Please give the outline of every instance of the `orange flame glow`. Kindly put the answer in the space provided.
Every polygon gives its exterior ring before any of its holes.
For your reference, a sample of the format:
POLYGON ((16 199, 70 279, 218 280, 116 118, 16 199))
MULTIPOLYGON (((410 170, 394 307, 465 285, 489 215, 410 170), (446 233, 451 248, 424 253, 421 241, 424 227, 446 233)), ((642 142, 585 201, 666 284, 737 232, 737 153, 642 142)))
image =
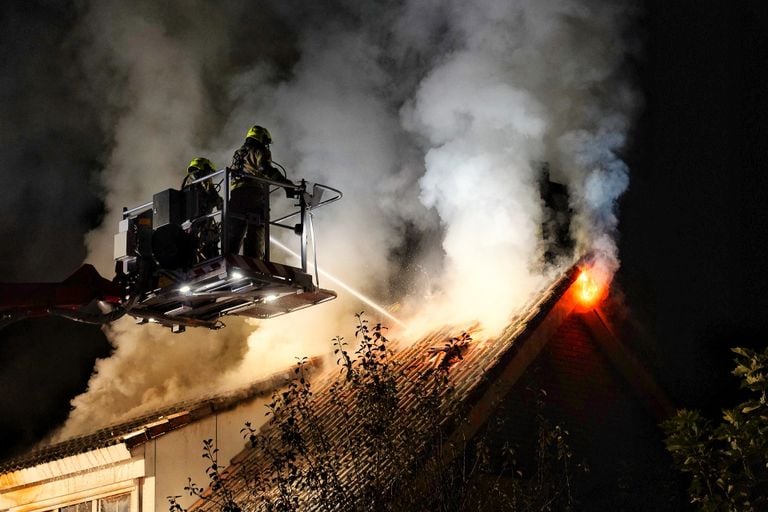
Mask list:
POLYGON ((575 288, 575 293, 578 301, 583 308, 592 308, 599 302, 602 297, 604 292, 603 288, 590 274, 587 269, 582 269, 576 281, 575 288))

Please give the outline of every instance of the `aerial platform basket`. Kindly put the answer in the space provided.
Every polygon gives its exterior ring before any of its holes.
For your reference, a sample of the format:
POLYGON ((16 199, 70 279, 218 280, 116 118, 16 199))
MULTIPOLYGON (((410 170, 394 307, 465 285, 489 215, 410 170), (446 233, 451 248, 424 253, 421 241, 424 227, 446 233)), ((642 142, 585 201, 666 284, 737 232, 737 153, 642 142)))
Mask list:
POLYGON ((315 279, 307 271, 308 247, 311 241, 312 253, 316 254, 311 212, 342 197, 341 192, 325 185, 271 180, 224 169, 194 181, 184 190, 169 189, 154 195, 152 202, 124 211, 119 232, 115 238, 116 279, 126 283, 125 312, 141 322, 156 322, 170 327, 174 332, 182 332, 185 327, 219 328, 223 325, 220 318, 227 315, 236 315, 258 318, 271 318, 335 299, 335 291, 320 288, 317 284, 317 265, 315 279), (238 218, 238 213, 230 211, 230 180, 234 177, 256 181, 270 193, 261 218, 268 220, 259 224, 265 231, 265 259, 259 259, 238 254, 238 248, 227 247, 228 220, 238 218), (301 268, 270 260, 270 228, 283 228, 298 236, 301 268), (216 187, 223 192, 221 204, 211 212, 200 206, 193 186, 221 177, 216 187), (270 218, 270 204, 274 192, 285 190, 287 198, 295 200, 295 210, 276 219, 270 218), (299 223, 287 224, 290 219, 297 219, 299 223), (212 246, 216 254, 209 254, 212 246))
POLYGON ((299 268, 277 263, 264 261, 239 255, 230 254, 206 261, 186 271, 165 272, 158 281, 161 286, 147 293, 130 308, 129 314, 143 321, 157 322, 178 330, 180 326, 200 326, 215 328, 221 326, 220 317, 227 315, 237 315, 263 319, 274 317, 316 305, 336 298, 336 292, 315 286, 311 275, 299 268))

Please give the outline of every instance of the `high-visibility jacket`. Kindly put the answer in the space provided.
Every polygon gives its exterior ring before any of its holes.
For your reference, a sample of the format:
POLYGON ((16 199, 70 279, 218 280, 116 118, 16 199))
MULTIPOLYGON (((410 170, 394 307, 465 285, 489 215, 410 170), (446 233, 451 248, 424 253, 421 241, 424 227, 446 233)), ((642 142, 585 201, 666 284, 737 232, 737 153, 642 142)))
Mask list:
MULTIPOLYGON (((255 141, 248 139, 242 147, 237 150, 233 158, 232 169, 239 170, 256 177, 265 178, 282 182, 290 182, 271 164, 271 153, 268 148, 255 141)), ((264 190, 264 194, 268 193, 268 185, 262 182, 252 180, 242 177, 233 177, 232 184, 232 189, 236 189, 243 186, 252 187, 258 187, 264 190)))

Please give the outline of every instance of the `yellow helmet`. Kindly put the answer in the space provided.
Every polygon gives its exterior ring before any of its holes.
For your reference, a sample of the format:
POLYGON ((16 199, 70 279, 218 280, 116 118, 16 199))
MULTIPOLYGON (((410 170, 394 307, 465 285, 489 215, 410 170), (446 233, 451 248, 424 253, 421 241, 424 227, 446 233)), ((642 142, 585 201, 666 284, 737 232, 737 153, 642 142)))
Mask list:
POLYGON ((201 177, 215 172, 216 170, 214 166, 210 160, 202 157, 198 157, 191 160, 188 166, 188 174, 192 174, 198 177, 201 177))
POLYGON ((256 125, 255 125, 250 128, 246 136, 246 140, 249 139, 253 139, 257 141, 266 146, 272 143, 271 133, 266 128, 256 125))

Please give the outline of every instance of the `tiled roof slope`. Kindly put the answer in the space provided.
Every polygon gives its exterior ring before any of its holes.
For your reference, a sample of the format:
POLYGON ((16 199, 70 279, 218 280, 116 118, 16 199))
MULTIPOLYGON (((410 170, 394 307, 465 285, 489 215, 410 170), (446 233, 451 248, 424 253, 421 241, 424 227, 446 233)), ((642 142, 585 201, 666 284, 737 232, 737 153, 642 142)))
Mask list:
MULTIPOLYGON (((442 426, 457 439, 468 439, 480 428, 487 417, 546 343, 561 323, 574 309, 575 303, 571 289, 579 269, 573 267, 558 278, 518 315, 512 319, 506 329, 495 339, 473 341, 467 345, 461 360, 452 366, 448 376, 450 383, 450 400, 445 400, 447 407, 442 412, 442 426), (456 418, 466 418, 470 421, 457 422, 456 418)), ((399 377, 397 385, 403 396, 416 396, 410 392, 417 384, 418 376, 428 369, 440 365, 440 354, 433 349, 443 347, 448 339, 460 333, 453 330, 441 330, 425 337, 416 343, 395 353, 393 358, 401 368, 407 369, 399 377)), ((323 415, 319 420, 324 431, 336 441, 340 442, 343 419, 342 409, 352 406, 332 400, 329 392, 336 375, 331 375, 324 381, 317 384, 314 398, 323 415)), ((243 450, 232 462, 226 473, 233 476, 238 473, 255 474, 264 473, 267 466, 267 458, 260 448, 243 450)), ((230 487, 238 502, 247 502, 247 484, 241 478, 231 478, 230 487)), ((213 510, 217 507, 213 502, 198 500, 190 510, 213 510)), ((273 423, 263 426, 262 434, 268 437, 280 436, 273 423)), ((417 427, 426 420, 418 415, 405 415, 409 425, 417 427)), ((400 403, 400 410, 412 410, 414 404, 400 403)), ((344 466, 346 461, 342 459, 339 466, 344 466)))
MULTIPOLYGON (((59 443, 39 448, 29 453, 0 462, 0 475, 101 448, 123 443, 130 449, 156 437, 219 412, 230 410, 240 404, 260 397, 269 396, 276 389, 286 384, 292 376, 292 371, 288 370, 272 375, 248 386, 234 391, 181 402, 139 417, 103 428, 95 432, 63 441, 59 443)), ((309 361, 310 367, 320 366, 320 359, 313 359, 309 361)))

